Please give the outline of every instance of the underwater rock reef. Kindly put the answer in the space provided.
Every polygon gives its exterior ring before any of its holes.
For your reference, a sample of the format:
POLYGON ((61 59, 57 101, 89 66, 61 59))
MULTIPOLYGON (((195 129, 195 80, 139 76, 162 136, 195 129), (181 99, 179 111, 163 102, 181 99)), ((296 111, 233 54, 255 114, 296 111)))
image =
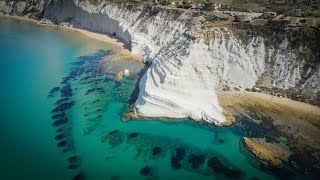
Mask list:
MULTIPOLYGON (((75 170, 79 168, 81 164, 81 157, 77 156, 77 151, 74 142, 73 137, 74 117, 72 113, 72 108, 77 105, 74 95, 78 93, 79 88, 84 88, 80 90, 85 91, 84 97, 94 93, 102 95, 105 94, 105 90, 101 87, 95 87, 100 83, 105 80, 105 73, 99 65, 101 62, 101 58, 111 53, 106 51, 100 51, 90 56, 84 56, 78 57, 76 62, 72 63, 72 67, 73 66, 67 76, 63 78, 59 86, 53 88, 49 93, 48 98, 57 100, 54 103, 55 108, 51 111, 52 115, 51 117, 53 121, 52 125, 56 130, 56 135, 54 138, 57 142, 57 146, 62 149, 63 153, 65 153, 69 155, 68 162, 69 164, 68 169, 75 170), (80 83, 82 86, 75 86, 78 88, 72 88, 76 83, 80 83)), ((86 114, 83 115, 87 117, 91 110, 92 111, 103 112, 103 106, 98 104, 101 100, 96 98, 95 100, 88 102, 85 108, 86 114)), ((95 117, 90 117, 90 123, 95 122, 95 126, 97 126, 96 122, 97 123, 102 119, 102 114, 95 117)))
MULTIPOLYGON (((262 79, 267 79, 268 86, 284 89, 295 88, 305 93, 308 88, 308 93, 315 98, 320 90, 320 74, 319 61, 298 55, 304 51, 308 51, 308 47, 302 45, 294 50, 287 38, 283 38, 275 45, 265 43, 273 37, 265 37, 257 33, 249 37, 247 45, 233 32, 232 28, 219 26, 211 27, 204 27, 199 19, 185 12, 146 5, 129 5, 123 2, 78 0, 38 0, 30 2, 1 1, 0 11, 6 14, 34 17, 33 14, 41 14, 36 18, 63 26, 69 26, 112 35, 124 42, 133 53, 143 55, 144 62, 148 62, 150 66, 139 82, 139 95, 135 103, 135 113, 147 117, 189 118, 219 125, 224 123, 226 119, 217 97, 217 92, 232 90, 244 90, 260 84, 262 79), (313 65, 309 66, 312 61, 313 65)), ((307 57, 317 57, 316 53, 307 57)))
POLYGON ((155 135, 146 133, 128 132, 118 130, 114 130, 107 133, 101 137, 101 142, 108 144, 109 150, 116 149, 125 152, 127 151, 127 144, 134 148, 136 152, 136 158, 140 158, 147 162, 145 166, 141 167, 140 172, 141 175, 152 178, 157 178, 157 169, 156 162, 160 159, 165 159, 169 156, 170 158, 166 161, 173 170, 183 170, 188 171, 206 176, 222 175, 226 178, 236 179, 240 179, 244 177, 245 173, 233 166, 231 162, 228 161, 219 154, 215 154, 215 152, 208 150, 204 151, 190 144, 184 143, 178 140, 173 140, 168 137, 155 135))

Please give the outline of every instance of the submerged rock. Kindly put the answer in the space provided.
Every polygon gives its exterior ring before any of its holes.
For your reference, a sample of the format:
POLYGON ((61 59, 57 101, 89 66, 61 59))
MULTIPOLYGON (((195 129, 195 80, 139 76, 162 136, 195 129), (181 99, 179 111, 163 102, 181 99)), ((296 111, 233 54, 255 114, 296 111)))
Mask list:
POLYGON ((76 164, 71 164, 73 165, 69 165, 68 168, 68 169, 72 169, 71 170, 79 168, 80 166, 76 164))
POLYGON ((63 112, 63 113, 56 114, 52 116, 52 119, 57 119, 62 118, 66 116, 66 113, 63 112))
POLYGON ((67 97, 67 98, 72 96, 72 91, 71 86, 72 85, 68 84, 67 85, 63 87, 60 91, 62 97, 67 97))
POLYGON ((138 119, 142 117, 134 112, 130 112, 128 113, 123 115, 122 120, 127 121, 125 120, 134 119, 138 119))
POLYGON ((138 136, 138 133, 134 133, 136 132, 132 133, 129 134, 129 138, 134 138, 138 136))
POLYGON ((239 179, 240 178, 244 175, 243 174, 242 172, 238 170, 234 170, 230 168, 229 168, 222 163, 217 157, 213 157, 209 159, 207 163, 209 169, 213 170, 216 173, 223 173, 226 177, 231 178, 239 179))
POLYGON ((280 144, 278 143, 269 143, 267 142, 263 139, 250 139, 245 137, 244 139, 243 137, 242 143, 247 150, 251 153, 258 159, 264 163, 272 167, 282 167, 283 165, 283 161, 287 161, 289 156, 291 154, 289 150, 284 147, 280 146, 280 144))
POLYGON ((53 110, 51 111, 54 113, 59 112, 63 112, 63 111, 71 109, 71 108, 74 104, 73 100, 72 102, 66 102, 59 105, 53 110))
POLYGON ((182 167, 181 162, 181 160, 183 160, 186 153, 186 150, 183 148, 176 148, 175 151, 175 155, 171 157, 171 166, 175 169, 180 169, 182 167))
POLYGON ((67 123, 67 122, 70 120, 66 117, 63 118, 58 120, 53 123, 53 126, 61 126, 67 123))
POLYGON ((65 138, 65 135, 63 134, 59 134, 55 136, 56 141, 57 140, 61 140, 65 138))
POLYGON ((161 152, 161 148, 157 146, 158 147, 154 147, 152 151, 152 155, 155 155, 153 156, 160 154, 161 152))
POLYGON ((117 130, 112 130, 114 131, 110 131, 108 134, 110 135, 120 132, 117 130))
POLYGON ((71 179, 74 180, 85 180, 86 179, 83 173, 80 173, 76 175, 71 179))
POLYGON ((71 156, 68 160, 71 164, 75 164, 80 162, 80 157, 76 156, 71 156))
POLYGON ((175 169, 180 169, 181 167, 181 161, 180 163, 181 160, 174 156, 172 157, 171 158, 171 166, 175 169))
POLYGON ((60 87, 55 87, 51 89, 49 93, 51 94, 49 95, 52 95, 60 90, 60 87))
POLYGON ((203 154, 198 155, 192 154, 189 156, 188 162, 191 163, 193 169, 198 169, 205 161, 206 156, 203 154))
POLYGON ((69 101, 69 98, 62 98, 58 100, 57 100, 55 104, 56 105, 58 105, 64 102, 69 101))
POLYGON ((60 141, 57 145, 59 147, 63 147, 67 146, 68 142, 67 144, 67 141, 63 140, 64 141, 60 141))
POLYGON ((145 167, 144 167, 140 170, 140 174, 144 175, 145 176, 150 176, 152 172, 152 171, 151 167, 147 166, 145 167))

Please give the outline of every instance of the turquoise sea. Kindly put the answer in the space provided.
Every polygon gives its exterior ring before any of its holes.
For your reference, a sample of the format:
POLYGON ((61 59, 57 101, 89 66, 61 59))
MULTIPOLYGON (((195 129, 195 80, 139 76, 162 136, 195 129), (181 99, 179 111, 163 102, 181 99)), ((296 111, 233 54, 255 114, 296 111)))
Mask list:
POLYGON ((0 22, 0 82, 1 112, 0 129, 0 179, 143 179, 255 179, 273 179, 277 178, 270 172, 261 171, 258 162, 247 153, 241 146, 240 140, 243 136, 234 127, 226 128, 218 128, 188 120, 178 121, 167 119, 156 120, 144 119, 125 122, 121 120, 122 115, 129 111, 128 103, 135 95, 134 91, 139 76, 143 71, 144 66, 140 63, 123 60, 118 62, 108 59, 103 61, 104 57, 111 57, 117 53, 110 45, 92 40, 76 32, 61 29, 54 27, 46 27, 24 22, 2 18, 0 22), (129 76, 120 81, 115 81, 115 73, 125 68, 135 69, 129 76))

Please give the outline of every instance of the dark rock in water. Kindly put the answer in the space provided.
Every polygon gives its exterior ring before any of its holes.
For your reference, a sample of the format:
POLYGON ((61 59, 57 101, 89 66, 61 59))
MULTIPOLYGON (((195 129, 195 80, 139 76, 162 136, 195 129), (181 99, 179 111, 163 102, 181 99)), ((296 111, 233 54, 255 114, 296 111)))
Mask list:
POLYGON ((152 171, 151 167, 147 166, 145 167, 144 167, 140 170, 140 174, 141 174, 145 176, 150 176, 152 173, 152 171))
POLYGON ((171 166, 175 169, 180 169, 181 167, 181 162, 180 162, 184 157, 186 153, 185 149, 183 148, 176 148, 175 151, 175 156, 172 156, 171 159, 171 166))
POLYGON ((74 104, 74 102, 72 101, 70 102, 66 102, 59 105, 53 110, 52 111, 53 113, 65 111, 71 108, 74 104))
POLYGON ((294 174, 294 173, 290 171, 285 168, 281 168, 266 166, 262 164, 261 163, 260 167, 263 171, 267 171, 276 176, 280 178, 281 179, 292 179, 292 178, 294 174))
POLYGON ((259 114, 255 112, 250 112, 249 115, 252 119, 256 120, 260 120, 261 118, 259 114))
POLYGON ((101 112, 102 110, 103 109, 98 109, 97 112, 101 112))
POLYGON ((64 98, 57 100, 55 103, 55 105, 58 105, 69 100, 69 98, 64 98))
POLYGON ((227 167, 216 157, 213 157, 208 160, 207 164, 210 169, 217 173, 223 173, 226 177, 231 178, 238 179, 242 177, 243 175, 243 173, 242 172, 238 170, 234 170, 227 167))
POLYGON ((134 138, 138 136, 138 133, 130 133, 129 136, 129 138, 134 138))
POLYGON ((63 153, 68 153, 74 151, 74 148, 70 147, 66 147, 68 148, 63 149, 63 153))
POLYGON ((114 131, 109 132, 109 134, 102 137, 101 140, 102 143, 107 141, 109 145, 111 145, 114 149, 114 147, 118 146, 124 142, 124 139, 123 134, 117 132, 119 131, 116 130, 114 131))
POLYGON ((114 134, 118 132, 118 130, 112 130, 114 131, 111 131, 107 134, 111 135, 114 134))
POLYGON ((57 119, 65 117, 66 114, 64 112, 62 113, 56 114, 52 116, 52 119, 57 119))
POLYGON ((65 125, 63 126, 62 126, 56 129, 56 132, 59 133, 63 133, 67 132, 71 130, 71 127, 65 125))
POLYGON ((186 153, 186 152, 185 148, 177 148, 175 149, 176 153, 176 157, 179 159, 183 159, 186 153))
POLYGON ((92 103, 94 104, 101 101, 101 100, 98 99, 98 100, 93 101, 92 103))
POLYGON ((209 159, 208 163, 208 167, 215 171, 216 172, 222 172, 226 170, 226 168, 222 163, 217 157, 213 157, 209 159))
POLYGON ((70 166, 69 164, 68 169, 76 169, 80 167, 79 165, 73 164, 71 165, 70 166))
POLYGON ((180 169, 181 168, 181 164, 180 161, 182 161, 174 156, 172 156, 171 159, 171 166, 175 169, 180 169))
POLYGON ((56 141, 57 140, 61 140, 65 138, 65 135, 63 134, 59 134, 55 136, 56 141))
POLYGON ((72 148, 65 148, 65 150, 64 148, 62 152, 64 153, 67 153, 72 151, 72 148))
POLYGON ((61 89, 59 87, 55 87, 51 89, 50 94, 53 94, 59 91, 61 89))
POLYGON ((76 175, 71 179, 74 180, 85 180, 85 177, 83 173, 80 173, 76 175))
POLYGON ((109 180, 118 180, 121 179, 117 176, 111 176, 109 180))
POLYGON ((278 138, 282 136, 282 134, 281 130, 279 126, 274 124, 273 122, 274 120, 270 117, 266 117, 262 116, 260 119, 261 123, 257 123, 253 121, 247 117, 243 116, 236 116, 237 121, 241 123, 236 124, 237 133, 238 133, 244 136, 256 138, 265 138, 267 143, 268 142, 272 142, 278 143, 277 137, 278 138))
POLYGON ((60 91, 62 97, 71 97, 72 95, 72 91, 71 86, 72 85, 68 84, 67 85, 63 87, 60 91))
POLYGON ((152 155, 155 155, 153 156, 160 154, 161 152, 161 148, 157 146, 158 147, 154 147, 152 151, 152 155))
POLYGON ((63 118, 58 120, 53 123, 53 126, 60 126, 65 124, 70 120, 66 117, 63 118))
POLYGON ((94 75, 90 75, 85 77, 81 79, 81 81, 85 81, 89 79, 94 78, 97 76, 93 74, 94 75))
POLYGON ((308 146, 303 149, 304 150, 299 149, 295 149, 292 154, 288 157, 289 162, 297 169, 305 173, 315 173, 320 174, 320 169, 319 164, 320 162, 316 152, 316 150, 312 150, 308 148, 308 146))
POLYGON ((67 141, 63 140, 64 141, 60 141, 57 145, 59 147, 63 147, 67 146, 68 142, 67 144, 67 141))
MULTIPOLYGON (((84 94, 87 95, 93 92, 98 92, 102 94, 106 93, 104 92, 106 91, 102 88, 93 88, 88 90, 86 90, 88 91, 84 94)), ((101 79, 97 79, 95 80, 90 81, 87 83, 98 83, 103 80, 101 79)))
POLYGON ((74 62, 71 64, 77 66, 81 66, 85 64, 87 62, 84 60, 79 60, 81 61, 74 62))
POLYGON ((241 171, 237 170, 230 170, 232 169, 228 170, 225 174, 226 177, 228 178, 237 179, 241 179, 243 176, 244 175, 241 171))
POLYGON ((102 116, 103 115, 98 115, 97 118, 101 118, 102 116))
POLYGON ((198 155, 192 154, 189 156, 188 162, 191 163, 193 169, 198 169, 205 161, 206 156, 203 154, 198 155))
POLYGON ((224 140, 223 139, 219 139, 219 143, 224 143, 224 140))
POLYGON ((75 164, 80 162, 80 157, 76 156, 71 156, 68 160, 71 164, 75 164))

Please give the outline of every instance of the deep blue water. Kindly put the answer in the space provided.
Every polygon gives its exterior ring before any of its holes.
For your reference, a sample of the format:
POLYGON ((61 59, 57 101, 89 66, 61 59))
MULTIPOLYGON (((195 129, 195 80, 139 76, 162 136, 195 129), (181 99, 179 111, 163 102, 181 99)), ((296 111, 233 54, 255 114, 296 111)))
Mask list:
MULTIPOLYGON (((231 128, 216 128, 190 121, 156 120, 143 119, 134 121, 123 122, 120 117, 129 110, 127 103, 131 96, 139 76, 135 72, 121 81, 115 81, 115 72, 106 72, 102 66, 102 58, 116 53, 110 46, 91 40, 84 36, 77 33, 50 27, 44 27, 7 19, 1 19, 0 24, 0 82, 1 86, 0 91, 1 101, 0 140, 1 144, 0 153, 0 179, 70 179, 74 177, 90 179, 144 179, 148 178, 163 179, 219 179, 236 178, 251 179, 257 177, 261 179, 274 179, 272 175, 260 170, 258 163, 241 148, 240 141, 242 137, 231 128)), ((124 68, 143 68, 143 65, 123 62, 124 68)))

